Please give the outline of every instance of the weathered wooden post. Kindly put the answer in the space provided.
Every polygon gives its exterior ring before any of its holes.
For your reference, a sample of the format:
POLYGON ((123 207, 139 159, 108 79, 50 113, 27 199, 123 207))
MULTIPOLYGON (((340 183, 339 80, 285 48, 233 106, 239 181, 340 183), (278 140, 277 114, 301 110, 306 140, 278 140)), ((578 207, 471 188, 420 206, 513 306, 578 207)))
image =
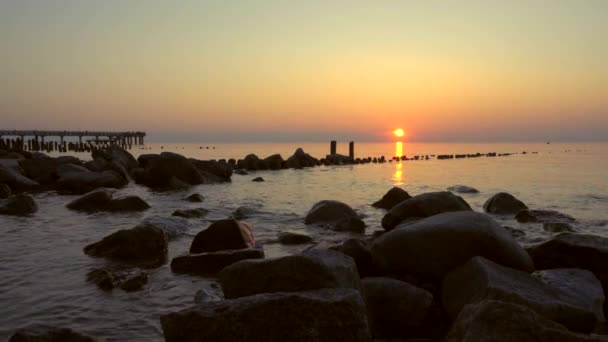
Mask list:
POLYGON ((349 142, 349 157, 353 159, 354 159, 354 141, 350 141, 352 142, 349 142))
POLYGON ((333 139, 330 143, 330 154, 336 154, 337 144, 338 143, 334 140, 333 139))

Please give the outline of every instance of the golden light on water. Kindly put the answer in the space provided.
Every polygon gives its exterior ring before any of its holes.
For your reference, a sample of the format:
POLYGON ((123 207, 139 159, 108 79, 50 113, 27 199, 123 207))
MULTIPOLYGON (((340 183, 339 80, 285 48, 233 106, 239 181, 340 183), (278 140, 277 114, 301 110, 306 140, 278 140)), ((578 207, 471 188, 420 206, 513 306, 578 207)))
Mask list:
POLYGON ((403 169, 403 164, 404 163, 398 162, 394 165, 396 165, 396 169, 394 174, 393 177, 393 181, 395 186, 398 186, 403 184, 403 174, 402 167, 403 169))
POLYGON ((405 133, 404 133, 403 129, 399 128, 393 131, 393 132, 395 136, 399 137, 403 137, 405 133))
POLYGON ((401 157, 403 154, 403 143, 401 142, 396 142, 396 149, 395 156, 397 157, 401 157))

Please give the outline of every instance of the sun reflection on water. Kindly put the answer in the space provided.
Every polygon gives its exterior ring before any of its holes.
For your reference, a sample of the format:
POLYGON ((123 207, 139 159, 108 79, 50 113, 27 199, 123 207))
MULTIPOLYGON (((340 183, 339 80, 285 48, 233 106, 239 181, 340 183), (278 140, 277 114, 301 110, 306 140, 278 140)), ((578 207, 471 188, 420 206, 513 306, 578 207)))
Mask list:
POLYGON ((396 142, 396 149, 395 156, 397 157, 401 157, 403 154, 403 143, 401 142, 396 142))
POLYGON ((396 165, 396 169, 394 174, 393 177, 393 181, 395 186, 399 186, 403 184, 403 172, 402 167, 403 169, 403 163, 398 161, 394 164, 396 165))

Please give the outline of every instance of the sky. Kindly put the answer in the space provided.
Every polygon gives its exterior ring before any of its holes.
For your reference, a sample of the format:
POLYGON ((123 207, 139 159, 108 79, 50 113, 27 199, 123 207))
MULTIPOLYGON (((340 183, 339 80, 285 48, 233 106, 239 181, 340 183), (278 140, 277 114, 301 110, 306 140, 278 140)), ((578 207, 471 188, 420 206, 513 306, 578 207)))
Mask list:
POLYGON ((505 1, 489 0, 438 1, 274 0, 257 1, 53 0, 0 0, 0 129, 144 130, 159 141, 324 141, 335 139, 366 141, 390 140, 393 129, 404 128, 408 141, 563 141, 608 140, 608 0, 505 1))

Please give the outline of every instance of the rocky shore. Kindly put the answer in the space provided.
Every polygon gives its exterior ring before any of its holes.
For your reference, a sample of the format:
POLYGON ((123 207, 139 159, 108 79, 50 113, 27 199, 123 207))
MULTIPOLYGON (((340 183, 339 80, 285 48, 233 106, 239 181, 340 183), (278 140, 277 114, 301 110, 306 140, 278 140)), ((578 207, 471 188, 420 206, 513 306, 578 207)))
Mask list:
MULTIPOLYGON (((82 248, 89 257, 107 259, 111 266, 82 275, 101 291, 140 291, 147 286, 149 271, 168 264, 173 272, 217 279, 222 298, 197 295, 197 305, 159 316, 165 341, 555 341, 608 341, 605 319, 608 309, 604 299, 608 286, 608 238, 572 232, 577 218, 546 208, 529 208, 523 201, 507 193, 498 193, 487 199, 482 212, 476 212, 458 193, 476 193, 471 186, 456 185, 447 191, 412 194, 401 188, 389 189, 382 198, 369 198, 369 204, 385 213, 374 235, 364 235, 366 224, 359 213, 346 203, 322 199, 303 214, 304 223, 329 231, 348 232, 357 236, 329 247, 304 234, 285 231, 276 236, 280 243, 307 246, 302 253, 276 258, 265 258, 264 245, 254 238, 256 227, 246 222, 246 210, 199 228, 186 251, 170 259, 168 242, 181 236, 194 224, 189 219, 209 214, 204 208, 177 210, 171 217, 149 217, 133 227, 116 231, 82 248), (555 233, 551 239, 522 247, 514 238, 518 231, 502 226, 497 219, 507 217, 523 222, 535 222, 555 233)), ((117 197, 113 191, 133 182, 158 191, 185 188, 199 184, 231 181, 232 174, 255 170, 312 167, 323 163, 299 149, 285 161, 279 154, 262 159, 250 154, 241 160, 202 161, 167 152, 156 155, 143 155, 136 159, 122 148, 114 146, 93 152, 91 161, 84 162, 72 157, 52 158, 40 153, 14 153, 0 164, 0 215, 35 215, 38 206, 28 192, 53 191, 81 196, 66 205, 68 209, 87 213, 145 211, 151 206, 138 196, 117 197)), ((93 341, 97 339, 63 327, 29 326, 16 330, 10 341, 93 341)), ((196 193, 183 201, 197 203, 204 199, 196 193)))

